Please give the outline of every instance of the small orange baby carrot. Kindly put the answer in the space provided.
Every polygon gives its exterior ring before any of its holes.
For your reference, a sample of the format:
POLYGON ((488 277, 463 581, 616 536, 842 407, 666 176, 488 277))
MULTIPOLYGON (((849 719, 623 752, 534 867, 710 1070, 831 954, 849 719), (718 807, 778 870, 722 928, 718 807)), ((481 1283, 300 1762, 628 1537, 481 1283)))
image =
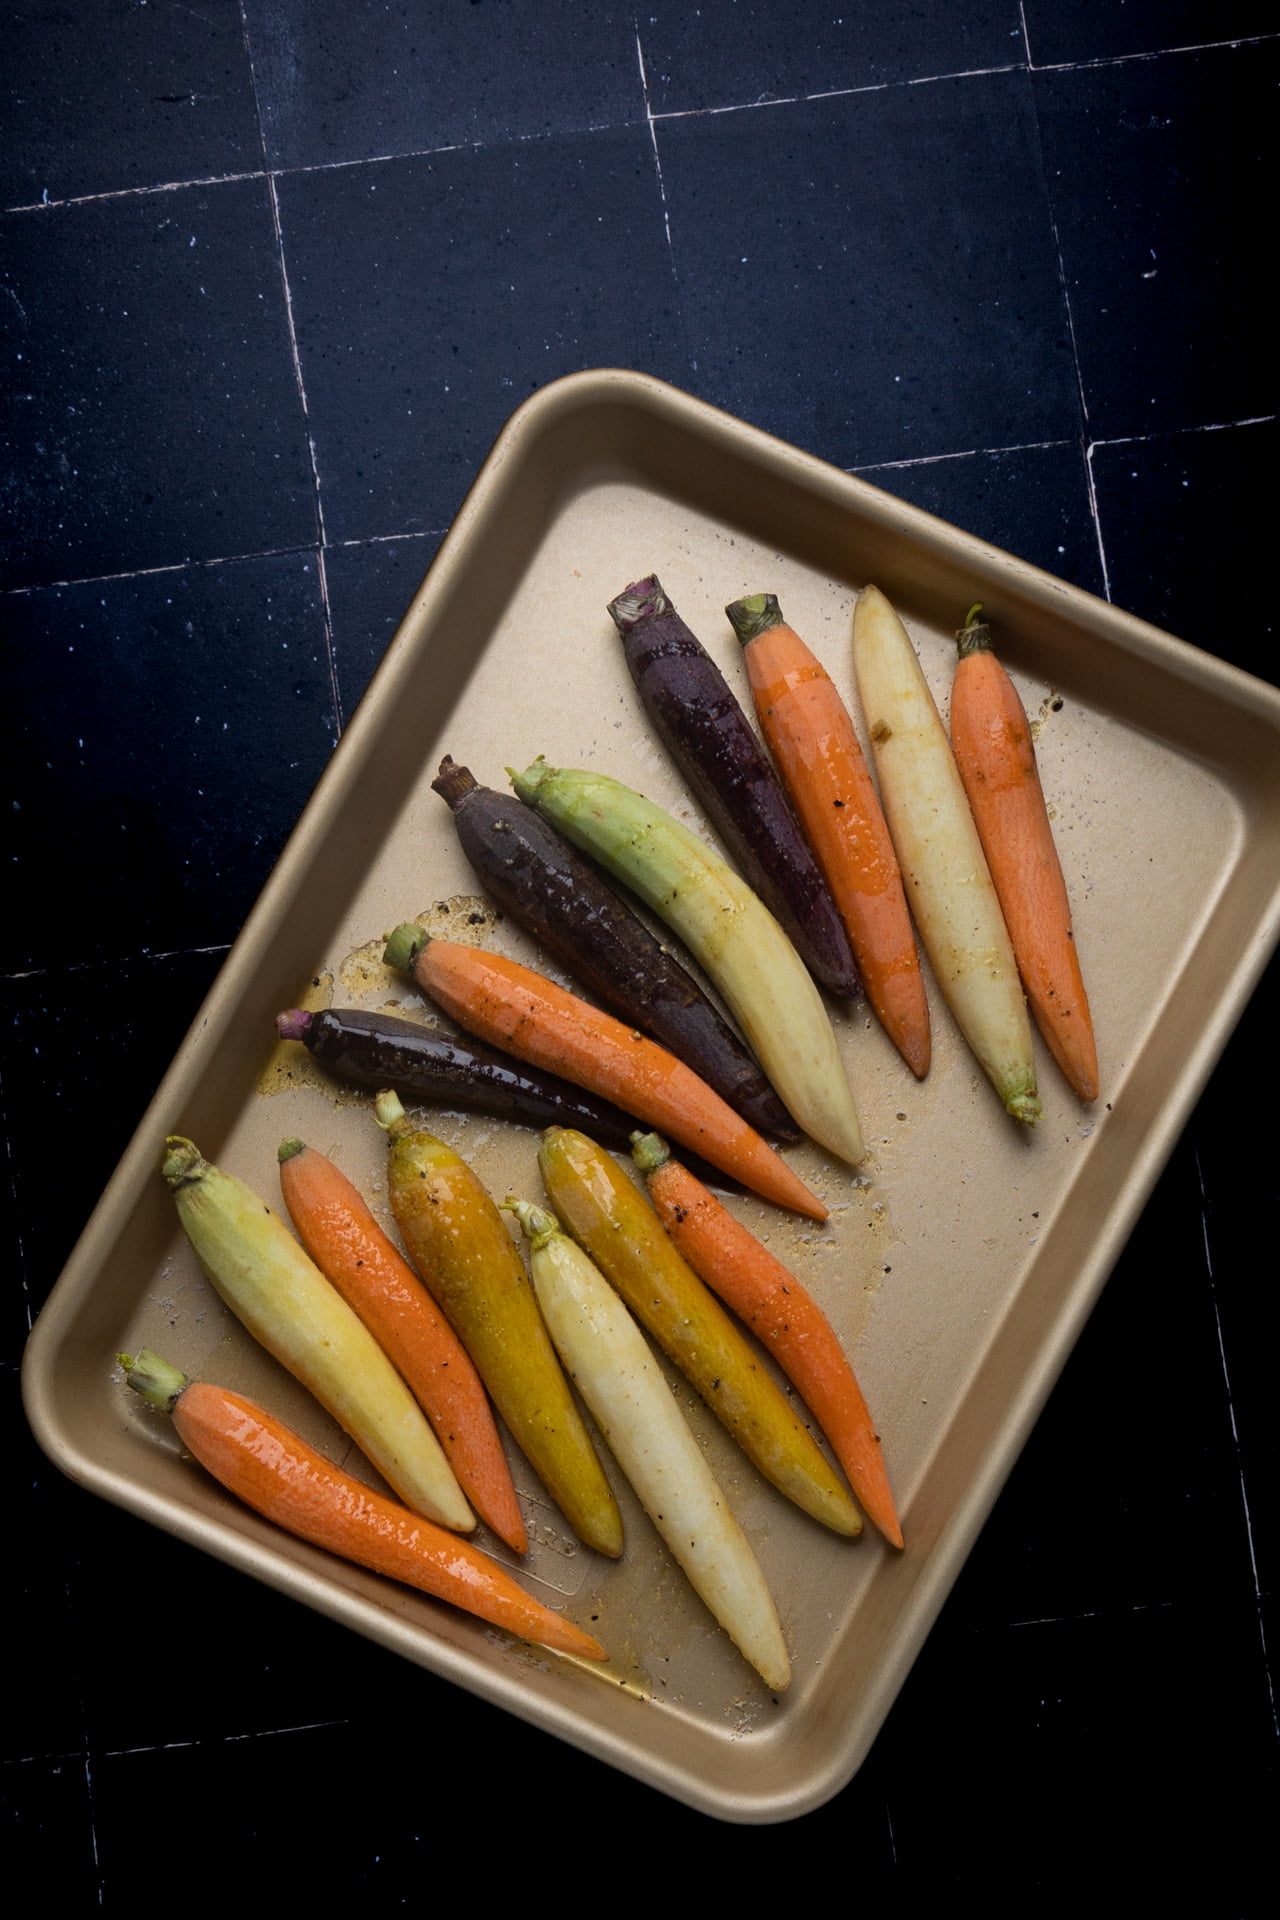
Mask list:
POLYGON ((426 935, 419 926, 406 923, 391 934, 384 956, 388 965, 410 969, 419 986, 469 1033, 613 1101, 650 1126, 657 1127, 764 1198, 822 1221, 829 1211, 767 1143, 695 1073, 660 1046, 529 969, 501 955, 426 935))
POLYGON ((1042 1035, 1073 1090, 1084 1101, 1093 1101, 1100 1091, 1095 1036, 1072 931, 1070 905, 1046 807, 1025 710, 1008 674, 992 650, 989 625, 977 619, 982 607, 974 605, 957 637, 959 658, 951 695, 950 727, 954 753, 1002 909, 1027 998, 1042 1035))
POLYGON ((136 1357, 118 1356, 131 1386, 172 1418, 184 1446, 228 1490, 268 1520, 307 1542, 462 1608, 518 1636, 585 1659, 602 1660, 608 1656, 596 1640, 531 1597, 499 1565, 469 1543, 410 1512, 338 1468, 275 1417, 236 1393, 207 1383, 196 1383, 145 1348, 136 1357))
POLYGON ((896 1047, 918 1078, 927 1074, 931 1049, 928 1005, 898 861, 848 709, 827 672, 801 638, 783 621, 776 596, 758 593, 730 604, 725 611, 742 644, 756 709, 766 739, 845 924, 871 1006, 896 1047))
POLYGON ((878 1436, 856 1377, 825 1314, 797 1279, 670 1153, 658 1135, 633 1135, 633 1157, 646 1177, 650 1197, 666 1231, 699 1277, 747 1323, 801 1393, 827 1437, 867 1515, 893 1547, 902 1548, 903 1540, 878 1436))
POLYGON ((462 1344, 415 1273, 377 1223, 358 1190, 329 1158, 295 1138, 279 1147, 281 1189, 289 1214, 308 1254, 364 1322, 404 1378, 430 1421, 457 1477, 480 1517, 517 1553, 527 1551, 527 1535, 494 1417, 479 1377, 462 1344))

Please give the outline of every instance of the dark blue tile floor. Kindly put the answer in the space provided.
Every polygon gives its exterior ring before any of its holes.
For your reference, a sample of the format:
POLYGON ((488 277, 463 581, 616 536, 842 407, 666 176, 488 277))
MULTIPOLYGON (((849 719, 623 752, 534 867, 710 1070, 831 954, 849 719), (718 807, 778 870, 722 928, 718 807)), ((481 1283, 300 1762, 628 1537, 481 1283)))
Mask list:
POLYGON ((727 1828, 671 1803, 81 1494, 36 1452, 16 1406, 25 1335, 496 433, 527 393, 569 370, 613 363, 657 374, 1266 678, 1276 679, 1265 491, 1275 468, 1276 362, 1263 270, 1272 208, 1277 20, 1262 0, 983 0, 973 5, 600 4, 177 0, 0 0, 6 128, 0 176, 5 391, 0 549, 11 885, 3 940, 6 1301, 0 1321, 15 1528, 8 1659, 39 1691, 12 1687, 2 1773, 5 1857, 67 1910, 125 1906, 136 1866, 239 1894, 288 1873, 292 1893, 417 1903, 441 1854, 499 1887, 473 1787, 508 1807, 524 1882, 612 1888, 620 1859, 643 1886, 723 1893, 751 1865, 765 1893, 795 1899, 783 1859, 859 1893, 965 1890, 996 1911, 1049 1909, 1075 1885, 1155 1891, 1212 1872, 1215 1912, 1251 1915, 1276 1764, 1276 1445, 1267 1318, 1276 1262, 1263 1196, 1274 1156, 1276 974, 1266 975, 871 1755, 847 1790, 792 1830, 727 1828), (277 1818, 285 1780, 311 1796, 305 1856, 277 1818), (1102 1428, 1114 1473, 1101 1500, 1083 1478, 1102 1428))

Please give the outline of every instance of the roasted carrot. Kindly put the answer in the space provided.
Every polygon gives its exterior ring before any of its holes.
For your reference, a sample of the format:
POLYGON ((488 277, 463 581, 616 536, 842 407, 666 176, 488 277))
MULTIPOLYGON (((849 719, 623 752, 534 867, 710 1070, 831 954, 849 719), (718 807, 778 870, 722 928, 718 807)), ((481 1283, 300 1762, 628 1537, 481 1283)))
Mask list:
MULTIPOLYGON (((469 771, 446 756, 433 786, 449 804, 462 849, 482 883, 504 912, 535 938, 588 995, 628 1025, 637 1026, 691 1067, 756 1129, 795 1142, 801 1134, 751 1054, 689 972, 593 865, 537 810, 514 796, 478 785, 469 771)), ((603 1137, 589 1121, 548 1114, 542 1123, 581 1126, 595 1137, 603 1137)))
POLYGON ((807 1514, 846 1538, 862 1533, 863 1519, 825 1456, 743 1334, 674 1245, 652 1207, 610 1155, 577 1130, 553 1128, 546 1132, 537 1157, 547 1194, 560 1220, 763 1475, 807 1514))
POLYGON ((509 1430, 581 1541, 615 1559, 623 1549, 623 1523, 613 1493, 559 1364, 505 1221, 478 1176, 449 1145, 413 1126, 393 1091, 380 1093, 373 1112, 388 1136, 388 1195, 404 1243, 471 1356, 509 1430))
POLYGON ((507 1573, 475 1547, 438 1528, 341 1470, 269 1413, 239 1395, 208 1383, 196 1383, 145 1348, 135 1357, 119 1355, 130 1386, 171 1417, 185 1447, 228 1490, 274 1524, 322 1549, 458 1606, 518 1636, 562 1652, 597 1661, 608 1657, 596 1640, 529 1596, 507 1573))
POLYGON ((404 924, 390 938, 384 956, 388 965, 411 970, 418 985, 467 1031, 620 1104, 653 1127, 659 1128, 763 1197, 821 1221, 828 1210, 763 1139, 691 1070, 643 1035, 506 957, 427 935, 416 925, 404 924))
POLYGON ((521 1200, 503 1203, 515 1213, 529 1241, 531 1274, 542 1312, 560 1356, 656 1528, 704 1602, 771 1688, 782 1689, 790 1682, 790 1665, 776 1611, 759 1565, 665 1379, 630 1313, 589 1256, 561 1229, 554 1215, 521 1200))
POLYGON ((878 1436, 856 1377, 825 1314, 792 1273, 691 1174, 673 1158, 658 1135, 634 1136, 633 1157, 646 1177, 650 1199, 672 1240, 694 1271, 750 1327, 802 1395, 826 1435, 866 1513, 888 1541, 900 1549, 904 1544, 878 1436))
POLYGON ((761 727, 843 919, 872 1008, 896 1047, 918 1078, 926 1074, 930 1059, 930 1027, 927 1000, 897 858, 849 712, 827 671, 783 618, 775 595, 759 593, 730 604, 725 610, 740 639, 761 727))
POLYGON ((952 687, 950 721, 952 745, 1007 926, 1029 1005, 1047 1045, 1074 1091, 1086 1102, 1097 1098, 1099 1083, 1095 1036, 1073 936, 1070 903, 1046 807, 1025 709, 1007 672, 992 650, 990 629, 975 604, 957 635, 959 659, 952 687))
POLYGON ((658 733, 743 877, 777 920, 814 978, 833 993, 852 998, 860 986, 844 925, 776 773, 730 686, 709 654, 671 604, 655 574, 630 585, 607 608, 618 629, 631 678, 658 733))
POLYGON ((524 1553, 529 1545, 506 1458, 484 1387, 464 1347, 426 1289, 376 1221, 358 1190, 329 1158, 297 1139, 288 1139, 279 1148, 281 1189, 289 1214, 308 1254, 366 1325, 403 1376, 433 1426, 457 1478, 480 1516, 515 1552, 524 1553))
POLYGON ((217 1293, 262 1345, 306 1386, 363 1451, 404 1503, 443 1525, 470 1532, 476 1521, 435 1433, 410 1390, 367 1327, 299 1245, 278 1214, 241 1180, 206 1161, 192 1142, 181 1136, 168 1136, 161 1168, 189 1242, 217 1293))
POLYGON ((679 935, 715 985, 794 1120, 816 1141, 853 1166, 866 1154, 859 1121, 828 1012, 814 982, 793 945, 761 899, 717 853, 674 816, 611 776, 588 770, 550 767, 541 757, 521 774, 511 774, 517 795, 543 813, 563 833, 633 891, 679 935))
POLYGON ((966 1040, 1010 1115, 1032 1127, 1040 1115, 1031 1027, 1010 940, 953 753, 909 634, 885 595, 870 584, 858 595, 853 624, 854 667, 876 766, 885 815, 902 870, 909 903, 936 980, 966 1040))

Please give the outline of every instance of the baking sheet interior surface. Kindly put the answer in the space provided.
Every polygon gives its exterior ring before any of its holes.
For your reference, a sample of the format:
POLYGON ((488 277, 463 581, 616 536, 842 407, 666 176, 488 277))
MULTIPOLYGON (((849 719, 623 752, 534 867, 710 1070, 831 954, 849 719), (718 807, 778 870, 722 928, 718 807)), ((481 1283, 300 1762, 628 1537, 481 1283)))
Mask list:
MULTIPOLYGON (((579 1547, 519 1459, 514 1462, 533 1543, 524 1571, 535 1591, 591 1625, 611 1651, 607 1681, 560 1673, 551 1682, 587 1744, 609 1732, 624 1744, 613 1757, 704 1806, 755 1789, 804 1797, 810 1780, 833 1786, 865 1699, 904 1658, 893 1640, 932 1545, 946 1532, 947 1442, 1025 1285, 1056 1234, 1088 1244, 1089 1224, 1071 1220, 1070 1195, 1091 1157, 1105 1151, 1109 1120, 1239 850, 1238 802, 1214 773, 1109 717, 1104 686, 1092 704, 1014 672, 1035 732, 1100 1037, 1103 1093, 1095 1108, 1082 1109, 1039 1047, 1044 1120, 1033 1136, 1007 1121, 930 983, 935 1058, 926 1082, 914 1082, 863 1005, 834 1010, 835 1024, 870 1144, 869 1160, 855 1173, 811 1145, 787 1156, 832 1210, 825 1227, 802 1223, 750 1198, 730 1204, 809 1285, 848 1346, 883 1437, 910 1549, 899 1563, 870 1535, 844 1543, 789 1507, 756 1475, 685 1386, 676 1390, 757 1552, 778 1602, 796 1674, 788 1695, 773 1700, 696 1601, 615 1472, 629 1537, 625 1560, 609 1566, 579 1547), (1137 785, 1148 798, 1140 814, 1127 801, 1137 785)), ((297 997, 305 1003, 421 1010, 417 992, 380 960, 383 932, 406 917, 555 971, 483 899, 430 782, 445 751, 491 786, 535 758, 608 770, 704 832, 706 828, 637 703, 605 605, 628 582, 651 570, 746 700, 745 676, 722 607, 745 592, 772 590, 858 714, 848 645, 855 589, 640 484, 618 481, 582 488, 562 505, 492 632, 466 635, 471 667, 453 709, 415 714, 418 765, 403 764, 404 802, 382 857, 366 875, 335 874, 334 899, 351 898, 320 951, 295 953, 297 997)), ((387 1223, 382 1139, 364 1097, 335 1089, 297 1045, 271 1048, 269 1034, 233 1034, 248 1097, 218 1157, 277 1205, 276 1143, 294 1133, 337 1159, 387 1223)), ((193 1373, 257 1394, 306 1434, 346 1457, 354 1452, 300 1387, 254 1347, 213 1295, 177 1231, 119 1333, 121 1344, 159 1345, 193 1373)), ((428 1123, 473 1162, 493 1193, 541 1198, 533 1131, 437 1111, 428 1123)), ((545 1687, 557 1664, 463 1623, 445 1635, 498 1675, 497 1689, 545 1687)), ((138 1474, 175 1490, 188 1473, 171 1434, 119 1394, 138 1474)), ((955 654, 950 632, 923 624, 903 609, 943 713, 955 654)), ((392 1611, 422 1626, 421 1658, 432 1660, 440 1610, 398 1595, 392 1611)), ((215 1490, 200 1488, 198 1506, 245 1528, 215 1490)), ((1004 1410, 995 1398, 977 1411, 994 1438, 1004 1410)), ((376 1593, 377 1584, 355 1575, 350 1591, 376 1593)))

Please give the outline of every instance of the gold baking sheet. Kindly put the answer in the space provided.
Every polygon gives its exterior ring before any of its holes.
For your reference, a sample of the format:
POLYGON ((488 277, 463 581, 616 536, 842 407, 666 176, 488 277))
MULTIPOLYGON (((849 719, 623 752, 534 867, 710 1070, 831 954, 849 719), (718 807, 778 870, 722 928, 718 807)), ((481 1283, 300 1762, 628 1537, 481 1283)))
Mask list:
MULTIPOLYGON (((1275 941, 1280 890, 1280 693, 1165 635, 654 380, 605 370, 563 380, 527 402, 505 429, 35 1328, 23 1366, 27 1412, 45 1450, 77 1482, 693 1806, 732 1821, 778 1821, 806 1812, 842 1786, 862 1760, 1275 941), (796 1675, 787 1694, 771 1697, 694 1598, 610 1463, 628 1527, 625 1559, 607 1564, 580 1547, 513 1455, 533 1542, 523 1573, 532 1591, 595 1631, 612 1653, 604 1675, 512 1642, 469 1618, 290 1540, 239 1507, 183 1455, 170 1428, 123 1389, 113 1355, 149 1343, 192 1373, 250 1393, 361 1472, 348 1443, 297 1385, 253 1345, 202 1278, 156 1169, 164 1134, 181 1131, 277 1205, 276 1143, 294 1133, 337 1158, 385 1219, 382 1140, 363 1097, 335 1089, 298 1049, 273 1046, 273 1015, 298 1002, 416 1007, 416 994, 379 962, 383 932, 410 917, 545 966, 523 935, 486 911, 431 781, 446 751, 491 786, 534 758, 605 769, 706 831, 637 703, 605 605, 622 587, 651 570, 751 707, 724 604, 748 592, 771 590, 857 711, 848 638, 856 590, 873 579, 904 614, 944 715, 958 623, 981 599, 1034 724, 1099 1037, 1102 1097, 1082 1109, 1037 1041, 1045 1119, 1033 1135, 1006 1119, 930 983, 935 1055, 928 1080, 916 1084, 862 1005, 833 1011, 871 1151, 857 1175, 812 1146, 787 1155, 832 1209, 826 1227, 801 1224, 750 1198, 731 1202, 816 1294, 845 1340, 882 1435, 908 1542, 905 1554, 825 1534, 760 1480, 686 1388, 677 1390, 774 1589, 796 1675)), ((434 1111, 428 1122, 470 1159, 494 1193, 540 1198, 533 1131, 434 1111)))

